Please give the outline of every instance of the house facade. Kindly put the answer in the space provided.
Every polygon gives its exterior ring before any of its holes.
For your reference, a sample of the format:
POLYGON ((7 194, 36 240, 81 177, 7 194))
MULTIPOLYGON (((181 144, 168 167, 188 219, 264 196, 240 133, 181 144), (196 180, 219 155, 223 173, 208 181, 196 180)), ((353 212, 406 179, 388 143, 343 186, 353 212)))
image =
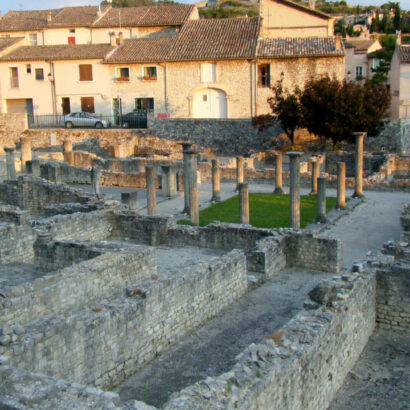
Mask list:
POLYGON ((345 43, 346 54, 345 73, 346 78, 353 80, 359 80, 363 78, 370 78, 374 75, 372 69, 376 68, 379 61, 374 56, 376 51, 382 49, 382 46, 378 40, 368 39, 359 37, 357 38, 348 38, 345 43))
POLYGON ((410 45, 401 45, 399 41, 395 49, 391 63, 390 75, 390 88, 392 96, 391 105, 391 116, 393 119, 410 118, 410 45))
POLYGON ((102 30, 108 37, 101 36, 101 43, 34 46, 23 46, 0 57, 1 106, 3 112, 26 112, 38 115, 54 114, 59 115, 69 112, 86 111, 107 115, 130 112, 135 109, 149 109, 155 116, 177 118, 250 118, 270 111, 267 100, 272 95, 271 88, 280 79, 289 90, 296 85, 302 86, 311 77, 326 74, 342 79, 345 74, 343 44, 329 27, 330 18, 323 14, 283 0, 263 0, 260 7, 266 10, 287 8, 291 29, 303 13, 307 14, 298 36, 287 36, 291 32, 284 29, 282 38, 279 30, 271 30, 264 26, 264 18, 246 18, 199 20, 193 8, 181 8, 181 14, 169 17, 167 6, 152 13, 133 10, 139 25, 144 17, 146 26, 132 26, 132 12, 126 20, 120 9, 110 9, 99 18, 100 28, 93 27, 93 40, 98 38, 97 30, 102 30), (132 29, 127 32, 123 27, 118 32, 118 10, 122 19, 132 29), (156 21, 158 30, 149 33, 156 21))

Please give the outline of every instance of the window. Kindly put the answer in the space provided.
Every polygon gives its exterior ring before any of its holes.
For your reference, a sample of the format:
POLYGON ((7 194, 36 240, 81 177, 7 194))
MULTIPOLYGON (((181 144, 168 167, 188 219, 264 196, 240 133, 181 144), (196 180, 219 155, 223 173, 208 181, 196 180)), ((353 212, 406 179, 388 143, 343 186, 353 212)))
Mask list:
POLYGON ((258 86, 261 87, 270 87, 270 65, 268 64, 261 64, 259 65, 258 66, 258 86))
POLYGON ((157 67, 144 67, 143 70, 144 80, 157 80, 157 67))
POLYGON ((92 65, 90 64, 80 64, 79 67, 79 77, 80 81, 93 81, 92 69, 92 65))
POLYGON ((10 78, 10 87, 13 88, 19 88, 18 67, 11 67, 9 68, 10 78))
POLYGON ((358 80, 362 78, 363 76, 363 67, 361 66, 356 66, 355 72, 356 74, 356 80, 358 80))
POLYGON ((216 80, 216 63, 202 63, 201 66, 201 82, 215 82, 216 80))
POLYGON ((68 44, 73 45, 77 44, 76 43, 75 37, 73 36, 69 36, 68 39, 68 44))
POLYGON ((31 72, 31 64, 26 64, 26 72, 27 74, 31 74, 32 70, 31 72))
POLYGON ((37 33, 33 33, 29 34, 29 39, 30 45, 35 46, 38 44, 37 41, 37 33))
POLYGON ((36 68, 35 71, 35 79, 38 80, 44 80, 44 72, 43 68, 36 68))
POLYGON ((116 81, 129 81, 130 76, 129 71, 129 67, 119 67, 117 68, 116 69, 116 81))
POLYGON ((71 29, 70 28, 69 33, 74 34, 75 34, 76 30, 75 32, 75 29, 71 29))
POLYGON ((154 110, 154 98, 136 98, 135 101, 135 108, 138 110, 154 110))
POLYGON ((94 105, 94 97, 81 97, 81 108, 82 112, 86 112, 93 113, 95 112, 94 105))

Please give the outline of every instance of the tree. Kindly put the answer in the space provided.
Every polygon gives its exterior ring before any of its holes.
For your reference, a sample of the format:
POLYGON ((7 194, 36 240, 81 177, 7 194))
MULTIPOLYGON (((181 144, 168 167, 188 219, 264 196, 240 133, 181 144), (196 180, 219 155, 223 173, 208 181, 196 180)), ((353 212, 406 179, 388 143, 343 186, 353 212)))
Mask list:
POLYGON ((377 9, 375 17, 372 21, 371 26, 371 31, 376 33, 379 32, 380 28, 380 21, 379 10, 377 9))
POLYGON ((272 89, 274 96, 268 99, 268 101, 274 118, 280 121, 285 132, 293 144, 294 142, 294 133, 300 124, 301 119, 299 97, 300 91, 296 88, 294 93, 290 94, 288 90, 283 89, 282 81, 278 81, 272 89))
POLYGON ((310 132, 325 138, 330 138, 335 142, 343 140, 353 141, 353 131, 366 131, 373 135, 383 123, 384 116, 390 104, 390 92, 384 83, 376 84, 368 80, 363 83, 333 79, 326 75, 318 79, 312 79, 306 82, 304 90, 299 94, 301 121, 301 125, 306 127, 310 132))

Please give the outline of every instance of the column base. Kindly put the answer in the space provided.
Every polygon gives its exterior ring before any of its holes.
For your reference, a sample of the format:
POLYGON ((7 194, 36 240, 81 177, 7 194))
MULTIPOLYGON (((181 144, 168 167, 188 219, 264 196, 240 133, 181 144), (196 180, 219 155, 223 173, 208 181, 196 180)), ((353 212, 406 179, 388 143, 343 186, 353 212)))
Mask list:
POLYGON ((335 209, 339 210, 343 210, 347 209, 347 205, 346 204, 344 205, 337 205, 336 204, 335 209))
POLYGON ((190 212, 189 206, 186 206, 181 213, 184 214, 188 214, 189 216, 190 212))
POLYGON ((276 187, 274 191, 273 190, 273 194, 276 194, 280 195, 285 194, 285 192, 282 187, 276 187))
POLYGON ((363 193, 360 193, 354 192, 352 196, 352 198, 360 198, 364 196, 363 193))
POLYGON ((328 222, 327 218, 325 217, 327 216, 321 215, 320 216, 316 216, 314 222, 317 223, 324 224, 328 222))
POLYGON ((213 195, 211 199, 211 202, 221 202, 221 198, 219 194, 217 195, 213 195))
POLYGON ((312 191, 308 194, 311 196, 317 196, 318 192, 316 191, 312 191))

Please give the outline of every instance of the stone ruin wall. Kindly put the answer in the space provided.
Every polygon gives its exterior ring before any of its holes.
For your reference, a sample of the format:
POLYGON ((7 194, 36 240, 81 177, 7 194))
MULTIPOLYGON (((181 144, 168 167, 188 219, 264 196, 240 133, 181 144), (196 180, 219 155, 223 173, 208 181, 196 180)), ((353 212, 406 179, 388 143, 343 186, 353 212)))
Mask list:
POLYGON ((410 247, 409 243, 410 235, 410 205, 407 204, 404 208, 401 220, 402 232, 401 241, 396 244, 391 243, 387 243, 382 250, 382 254, 391 256, 392 262, 391 266, 386 266, 377 271, 377 322, 380 328, 392 329, 398 331, 410 331, 410 281, 409 277, 410 261, 410 247))

